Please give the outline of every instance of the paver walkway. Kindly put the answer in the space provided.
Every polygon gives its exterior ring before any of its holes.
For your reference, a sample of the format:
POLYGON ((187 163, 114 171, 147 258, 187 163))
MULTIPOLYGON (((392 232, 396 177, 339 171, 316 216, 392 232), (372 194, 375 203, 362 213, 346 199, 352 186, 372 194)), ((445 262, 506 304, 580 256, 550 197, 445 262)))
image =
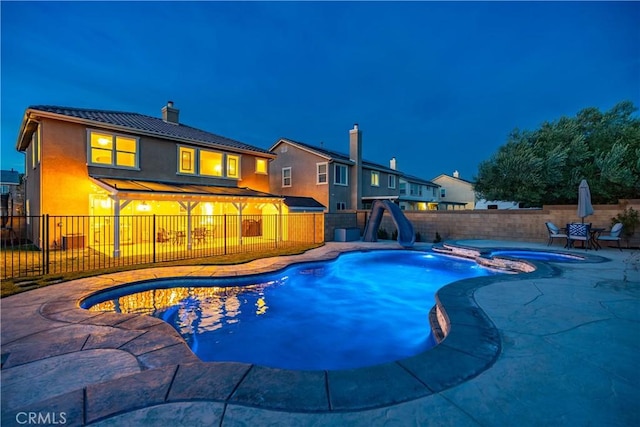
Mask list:
MULTIPOLYGON (((282 268, 292 262, 333 258, 341 252, 361 248, 385 248, 394 243, 331 243, 300 256, 258 260, 242 266, 157 268, 99 276, 58 284, 0 300, 2 361, 1 382, 2 426, 28 425, 29 417, 43 425, 145 426, 250 425, 400 425, 503 426, 507 425, 640 426, 640 370, 637 362, 640 351, 640 251, 606 249, 588 253, 592 262, 543 264, 536 274, 454 285, 442 290, 441 300, 452 322, 451 333, 438 347, 414 358, 367 369, 344 371, 285 371, 238 363, 202 363, 195 357, 172 327, 152 317, 89 312, 78 307, 78 299, 100 289, 145 278, 179 276, 216 276, 257 273, 282 268)), ((470 241, 461 243, 479 247, 519 247, 548 249, 544 245, 506 242, 470 241)))

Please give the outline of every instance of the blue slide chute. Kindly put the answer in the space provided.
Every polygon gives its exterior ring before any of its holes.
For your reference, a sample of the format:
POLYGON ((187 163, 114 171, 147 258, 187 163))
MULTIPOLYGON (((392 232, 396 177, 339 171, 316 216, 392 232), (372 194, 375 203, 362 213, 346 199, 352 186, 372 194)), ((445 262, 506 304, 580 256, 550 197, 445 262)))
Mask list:
POLYGON ((369 242, 373 242, 377 241, 377 235, 385 210, 388 210, 395 225, 398 231, 398 235, 397 242, 403 247, 412 247, 415 242, 415 235, 413 226, 401 210, 399 206, 388 200, 374 200, 372 207, 370 217, 364 230, 363 241, 369 242))

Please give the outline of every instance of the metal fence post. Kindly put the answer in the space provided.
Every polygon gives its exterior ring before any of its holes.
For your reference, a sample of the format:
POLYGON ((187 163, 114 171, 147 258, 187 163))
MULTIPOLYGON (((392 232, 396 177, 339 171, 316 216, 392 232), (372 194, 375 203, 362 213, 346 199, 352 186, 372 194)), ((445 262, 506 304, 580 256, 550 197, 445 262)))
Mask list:
POLYGON ((156 263, 156 239, 157 241, 156 234, 156 215, 155 213, 153 214, 152 229, 150 234, 153 244, 153 250, 152 248, 153 254, 153 263, 156 263))
POLYGON ((223 230, 224 230, 223 234, 224 246, 224 255, 228 254, 227 253, 227 214, 224 214, 223 221, 223 230))
POLYGON ((50 250, 48 240, 49 242, 49 215, 47 214, 41 217, 41 225, 43 236, 42 242, 43 248, 43 274, 49 274, 49 264, 50 250))

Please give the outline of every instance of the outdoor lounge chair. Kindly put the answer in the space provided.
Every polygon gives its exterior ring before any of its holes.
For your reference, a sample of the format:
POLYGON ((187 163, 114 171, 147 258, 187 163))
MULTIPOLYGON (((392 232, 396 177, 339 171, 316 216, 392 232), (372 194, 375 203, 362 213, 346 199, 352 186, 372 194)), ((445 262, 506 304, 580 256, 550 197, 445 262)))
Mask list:
POLYGON ((609 242, 613 241, 617 242, 617 246, 620 251, 622 251, 620 244, 621 237, 621 233, 623 228, 623 223, 615 223, 608 235, 601 235, 597 236, 596 241, 605 241, 609 242))
POLYGON ((590 248, 591 236, 591 223, 569 223, 566 228, 568 237, 567 238, 567 247, 572 248, 575 241, 582 241, 585 250, 590 248))
POLYGON ((556 225, 551 222, 545 222, 549 235, 548 247, 550 245, 551 245, 554 238, 559 238, 566 239, 568 238, 567 234, 562 232, 556 225))

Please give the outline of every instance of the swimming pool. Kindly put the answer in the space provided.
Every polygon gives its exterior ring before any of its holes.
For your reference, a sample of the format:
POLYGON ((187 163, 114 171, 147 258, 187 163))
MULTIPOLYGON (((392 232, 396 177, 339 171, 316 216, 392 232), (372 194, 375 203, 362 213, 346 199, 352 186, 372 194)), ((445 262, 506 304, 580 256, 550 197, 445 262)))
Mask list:
POLYGON ((81 306, 90 310, 126 313, 144 313, 163 319, 177 330, 200 359, 206 361, 237 361, 284 369, 347 369, 389 362, 417 354, 435 345, 428 319, 429 311, 435 305, 434 294, 442 286, 464 278, 494 275, 501 273, 479 266, 473 261, 433 253, 399 250, 345 253, 334 260, 294 265, 275 273, 237 278, 184 278, 144 282, 95 294, 84 300, 81 306))

